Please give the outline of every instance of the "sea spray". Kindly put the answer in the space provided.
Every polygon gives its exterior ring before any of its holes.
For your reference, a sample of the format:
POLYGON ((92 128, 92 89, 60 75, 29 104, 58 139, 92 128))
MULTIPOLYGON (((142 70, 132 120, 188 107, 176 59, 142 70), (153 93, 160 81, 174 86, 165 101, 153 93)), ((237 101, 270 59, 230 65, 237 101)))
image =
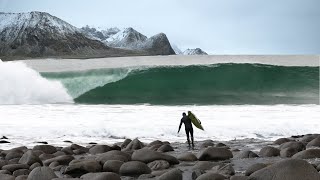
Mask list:
POLYGON ((48 80, 42 77, 39 73, 32 69, 28 67, 22 62, 2 62, 0 59, 0 104, 36 104, 59 103, 72 103, 73 101, 62 84, 61 82, 48 80))

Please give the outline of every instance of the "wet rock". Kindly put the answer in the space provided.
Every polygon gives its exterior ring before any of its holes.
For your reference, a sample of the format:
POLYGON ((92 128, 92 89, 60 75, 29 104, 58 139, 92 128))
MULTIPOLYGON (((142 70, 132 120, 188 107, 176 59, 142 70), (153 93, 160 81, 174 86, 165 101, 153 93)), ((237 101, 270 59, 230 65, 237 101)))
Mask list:
POLYGON ((14 172, 15 170, 22 169, 29 169, 29 165, 25 164, 8 164, 10 165, 6 165, 2 167, 2 170, 7 170, 11 172, 14 172))
POLYGON ((40 150, 47 154, 52 154, 58 151, 56 149, 54 146, 48 145, 37 145, 35 146, 34 146, 33 150, 40 150))
POLYGON ((229 159, 233 157, 233 155, 231 151, 225 148, 211 147, 209 147, 203 150, 198 154, 198 158, 200 161, 217 160, 225 160, 229 159))
POLYGON ((236 173, 235 172, 235 171, 231 164, 222 164, 215 166, 209 171, 215 173, 220 174, 228 178, 236 173))
POLYGON ((128 144, 133 140, 130 139, 125 139, 123 143, 122 143, 120 147, 122 148, 120 149, 122 149, 126 148, 128 144))
POLYGON ((89 149, 89 153, 95 155, 95 154, 99 154, 107 152, 112 150, 110 146, 106 145, 97 145, 93 146, 93 147, 89 149))
POLYGON ((262 148, 259 153, 260 156, 264 157, 268 157, 279 156, 280 154, 280 150, 274 147, 267 146, 267 147, 262 148))
POLYGON ((320 158, 320 149, 308 149, 297 153, 292 156, 292 158, 301 159, 319 158, 320 158))
POLYGON ((144 147, 143 143, 141 142, 136 138, 137 139, 132 140, 126 147, 124 150, 125 151, 131 151, 140 149, 144 147))
POLYGON ((292 141, 293 140, 291 140, 287 138, 280 138, 276 140, 273 142, 273 144, 280 145, 284 143, 292 141))
POLYGON ((249 150, 247 150, 240 152, 237 156, 237 158, 254 158, 259 157, 257 154, 249 150))
POLYGON ((320 137, 318 137, 314 139, 307 144, 307 147, 320 147, 320 137))
POLYGON ((10 160, 16 158, 21 158, 24 153, 21 151, 17 151, 19 150, 15 151, 12 151, 8 152, 6 156, 5 157, 6 160, 10 160))
POLYGON ((115 144, 111 146, 111 149, 114 150, 121 151, 121 147, 115 144))
POLYGON ((196 156, 192 153, 191 152, 188 152, 178 155, 177 159, 181 161, 197 161, 198 160, 196 156))
POLYGON ((2 144, 11 143, 9 141, 5 140, 0 140, 0 144, 2 144))
POLYGON ((290 159, 286 160, 283 160, 265 168, 259 170, 255 172, 249 176, 248 180, 319 180, 320 176, 317 171, 312 165, 307 162, 303 160, 295 159, 290 159))
POLYGON ((88 173, 81 176, 81 179, 84 180, 121 180, 120 176, 118 174, 111 172, 101 172, 99 173, 88 173))
POLYGON ((291 157, 295 154, 299 152, 297 149, 289 147, 290 148, 285 148, 280 151, 280 157, 286 158, 287 157, 291 157))
POLYGON ((113 150, 102 154, 97 155, 96 160, 100 162, 102 164, 104 164, 106 161, 111 160, 117 160, 121 161, 126 162, 131 160, 131 156, 128 154, 124 152, 120 151, 113 150))
POLYGON ((0 174, 0 179, 3 180, 15 180, 15 177, 11 175, 5 174, 0 174))
POLYGON ((58 178, 57 177, 54 172, 53 170, 48 167, 38 167, 34 169, 33 169, 28 176, 28 180, 50 180, 54 178, 58 178))
POLYGON ((148 149, 139 149, 141 150, 136 150, 132 155, 132 160, 136 161, 140 161, 146 163, 148 163, 157 160, 165 160, 169 162, 171 164, 179 164, 179 162, 175 157, 165 154, 158 152, 153 151, 148 149))
POLYGON ((150 169, 153 170, 161 170, 169 168, 170 166, 169 162, 168 162, 164 160, 156 160, 147 164, 150 169))
POLYGON ((103 171, 108 172, 112 172, 119 173, 120 168, 124 162, 123 161, 115 160, 109 160, 105 162, 103 166, 103 171))
POLYGON ((25 152, 21 158, 19 159, 19 163, 22 164, 26 164, 31 165, 37 162, 41 164, 42 164, 42 162, 38 156, 34 154, 32 150, 28 150, 30 151, 25 152))
POLYGON ((79 177, 83 175, 84 174, 92 172, 99 172, 102 170, 102 166, 95 160, 82 160, 82 161, 71 163, 70 164, 65 170, 64 174, 67 174, 72 176, 73 177, 79 177))
POLYGON ((301 142, 285 142, 287 143, 283 143, 280 147, 281 150, 286 148, 290 148, 295 149, 298 151, 301 151, 306 149, 306 146, 301 142))
POLYGON ((257 171, 266 167, 267 167, 267 165, 262 163, 258 163, 254 164, 248 167, 246 171, 245 170, 245 175, 248 176, 249 176, 253 173, 257 171))
POLYGON ((156 140, 148 144, 148 147, 151 147, 155 145, 161 145, 159 147, 163 145, 163 142, 159 140, 156 140))
POLYGON ((51 163, 53 162, 57 162, 61 165, 68 165, 74 158, 73 156, 69 155, 61 155, 63 156, 59 156, 49 159, 48 159, 43 162, 45 166, 47 166, 51 163))
POLYGON ((74 153, 71 147, 69 146, 70 147, 65 147, 61 149, 61 151, 68 155, 73 155, 74 153))
POLYGON ((304 135, 301 139, 300 141, 306 144, 318 137, 320 136, 319 134, 306 134, 308 135, 304 135))
POLYGON ((158 179, 159 180, 182 180, 182 174, 181 170, 177 169, 174 169, 170 170, 167 172, 161 175, 158 179))
POLYGON ((22 175, 27 175, 31 172, 30 171, 29 169, 19 169, 13 172, 13 176, 17 176, 15 177, 22 175))
POLYGON ((159 144, 156 144, 150 147, 148 148, 151 150, 156 151, 163 145, 159 144))
POLYGON ((159 152, 165 152, 174 151, 174 150, 171 145, 167 144, 165 144, 161 146, 156 150, 159 152))
POLYGON ((128 176, 135 176, 143 174, 150 174, 151 172, 151 170, 146 164, 139 161, 130 161, 125 163, 121 166, 119 171, 121 175, 128 176))
POLYGON ((203 174, 199 176, 196 180, 224 180, 227 178, 222 175, 216 173, 210 172, 203 174))
POLYGON ((37 167, 41 167, 41 164, 38 162, 34 163, 29 167, 29 171, 30 169, 31 171, 37 167))

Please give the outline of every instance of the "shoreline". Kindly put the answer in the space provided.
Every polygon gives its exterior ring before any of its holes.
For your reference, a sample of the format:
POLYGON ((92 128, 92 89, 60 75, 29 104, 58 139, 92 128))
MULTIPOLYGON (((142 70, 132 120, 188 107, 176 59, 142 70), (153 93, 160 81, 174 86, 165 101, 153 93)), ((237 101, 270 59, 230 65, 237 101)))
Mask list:
MULTIPOLYGON (((199 141, 195 141, 195 150, 189 150, 187 143, 161 141, 157 140, 147 143, 142 142, 137 139, 131 140, 127 139, 121 142, 115 143, 97 144, 93 142, 86 145, 75 144, 70 141, 66 147, 53 146, 44 142, 29 148, 25 147, 16 147, 9 150, 0 150, 0 178, 12 176, 18 177, 22 179, 31 178, 37 173, 45 173, 44 176, 52 176, 48 179, 61 178, 75 178, 89 179, 93 180, 98 177, 107 177, 111 179, 196 179, 200 180, 207 176, 209 177, 218 176, 233 180, 237 180, 256 178, 265 180, 262 172, 267 171, 280 165, 285 169, 285 174, 280 167, 270 173, 291 177, 293 176, 289 173, 298 170, 293 166, 304 164, 297 177, 305 177, 309 176, 319 178, 320 162, 320 134, 308 134, 306 135, 293 136, 286 138, 281 138, 274 141, 270 141, 254 139, 248 139, 224 141, 215 141, 211 140, 199 141)), ((2 141, 10 141, 3 136, 2 141)))

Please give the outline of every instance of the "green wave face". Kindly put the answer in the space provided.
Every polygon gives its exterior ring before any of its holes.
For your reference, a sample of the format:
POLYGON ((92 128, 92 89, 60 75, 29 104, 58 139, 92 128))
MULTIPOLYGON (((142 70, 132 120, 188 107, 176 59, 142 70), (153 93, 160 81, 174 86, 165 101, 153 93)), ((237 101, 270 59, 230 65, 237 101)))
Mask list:
POLYGON ((219 64, 210 66, 158 67, 136 70, 131 71, 127 69, 99 70, 88 72, 82 72, 82 82, 78 85, 69 85, 74 84, 72 79, 81 77, 75 73, 72 75, 65 73, 63 78, 62 75, 44 74, 47 78, 57 79, 63 82, 67 88, 69 92, 80 92, 74 96, 77 103, 101 104, 136 104, 143 103, 165 105, 194 104, 290 104, 319 104, 319 67, 291 67, 251 64, 219 64), (92 86, 89 84, 96 84, 93 81, 101 81, 97 86, 92 86), (90 90, 75 90, 83 87, 90 90), (101 80, 101 78, 108 79, 106 82, 101 80), (93 76, 95 78, 87 78, 93 76), (69 82, 65 81, 69 78, 69 82))

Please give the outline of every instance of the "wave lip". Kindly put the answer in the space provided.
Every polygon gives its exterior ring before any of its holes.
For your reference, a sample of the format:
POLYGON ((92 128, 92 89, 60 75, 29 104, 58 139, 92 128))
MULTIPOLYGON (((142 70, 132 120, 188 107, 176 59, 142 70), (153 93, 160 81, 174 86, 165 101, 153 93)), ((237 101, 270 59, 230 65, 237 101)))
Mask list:
POLYGON ((44 78, 37 72, 32 69, 28 67, 22 62, 2 62, 0 59, 0 104, 38 104, 61 103, 73 103, 73 99, 69 95, 63 85, 58 81, 51 81, 44 78))
POLYGON ((141 69, 131 71, 124 77, 118 80, 90 90, 75 98, 75 102, 89 104, 146 104, 170 105, 189 104, 287 104, 319 104, 319 67, 290 67, 255 64, 236 64, 228 63, 203 66, 175 66, 157 67, 141 69))

